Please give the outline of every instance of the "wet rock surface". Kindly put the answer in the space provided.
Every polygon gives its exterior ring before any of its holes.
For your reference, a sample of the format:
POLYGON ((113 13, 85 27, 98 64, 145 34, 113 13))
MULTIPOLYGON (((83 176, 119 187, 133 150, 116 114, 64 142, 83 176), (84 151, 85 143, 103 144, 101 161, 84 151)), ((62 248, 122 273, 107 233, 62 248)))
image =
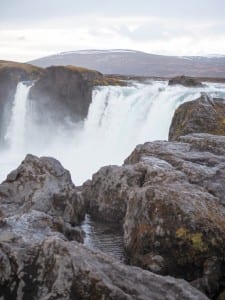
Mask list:
POLYGON ((125 246, 131 263, 160 274, 168 274, 188 280, 212 298, 216 297, 224 288, 224 276, 225 270, 224 266, 225 240, 225 157, 223 153, 225 146, 223 137, 205 134, 195 134, 180 138, 180 142, 155 142, 139 145, 127 159, 122 167, 111 166, 103 168, 93 176, 92 180, 84 185, 84 198, 89 202, 90 213, 93 207, 94 213, 106 220, 110 217, 109 206, 113 212, 112 219, 115 215, 123 225, 125 246), (123 213, 119 215, 120 207, 123 213), (218 149, 212 145, 219 145, 218 149))
POLYGON ((83 218, 85 209, 82 197, 72 183, 69 172, 63 168, 59 162, 52 158, 43 157, 39 158, 29 154, 19 167, 8 175, 7 179, 0 186, 0 297, 5 300, 58 299, 70 300, 75 299, 197 299, 208 299, 197 290, 186 282, 169 277, 162 277, 138 268, 127 266, 116 260, 107 256, 101 252, 95 252, 90 250, 76 241, 82 241, 82 233, 79 227, 73 227, 83 218))
POLYGON ((175 112, 170 128, 169 135, 169 140, 177 140, 181 136, 186 135, 192 133, 205 133, 219 135, 225 135, 225 100, 217 98, 212 98, 203 92, 199 99, 182 104, 175 112))

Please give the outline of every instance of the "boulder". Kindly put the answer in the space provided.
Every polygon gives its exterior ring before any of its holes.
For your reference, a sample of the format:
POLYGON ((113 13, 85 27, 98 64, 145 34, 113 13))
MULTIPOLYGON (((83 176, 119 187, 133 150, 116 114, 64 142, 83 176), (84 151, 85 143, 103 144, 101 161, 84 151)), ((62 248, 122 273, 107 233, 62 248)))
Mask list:
POLYGON ((177 108, 173 117, 169 132, 169 140, 177 140, 180 136, 185 135, 192 133, 205 133, 217 135, 225 135, 225 99, 212 98, 206 94, 202 93, 201 97, 193 101, 187 102, 181 105, 177 108))
POLYGON ((60 217, 66 222, 74 225, 79 224, 84 217, 85 213, 85 208, 84 203, 76 190, 71 178, 70 173, 62 167, 62 166, 56 159, 48 157, 43 157, 39 158, 29 154, 26 157, 19 167, 8 175, 6 180, 0 185, 0 200, 1 206, 0 208, 2 217, 9 217, 18 214, 22 214, 33 210, 43 212, 53 217, 60 217))
POLYGON ((116 221, 120 221, 123 225, 125 246, 131 263, 160 274, 170 275, 188 280, 211 297, 217 296, 224 288, 224 280, 223 275, 225 271, 224 265, 225 241, 225 198, 224 194, 225 184, 225 158, 223 154, 225 140, 218 136, 203 134, 194 134, 186 137, 182 137, 180 142, 165 142, 161 141, 148 143, 138 146, 126 160, 122 167, 104 167, 94 175, 92 181, 85 184, 83 194, 90 208, 90 215, 93 207, 95 215, 105 219, 109 218, 110 206, 116 221), (212 147, 212 145, 219 145, 219 149, 212 147))
POLYGON ((8 175, 6 180, 0 186, 0 224, 1 230, 0 237, 0 241, 6 241, 12 244, 27 243, 35 244, 41 241, 48 236, 58 236, 65 239, 83 241, 83 233, 80 228, 76 227, 84 219, 85 213, 85 206, 83 201, 72 182, 69 172, 63 168, 61 164, 55 159, 48 157, 43 157, 39 158, 28 154, 19 167, 8 175))
POLYGON ((168 83, 168 85, 172 86, 175 85, 181 85, 187 87, 203 87, 204 85, 197 79, 192 77, 184 76, 176 76, 178 77, 171 78, 168 83))

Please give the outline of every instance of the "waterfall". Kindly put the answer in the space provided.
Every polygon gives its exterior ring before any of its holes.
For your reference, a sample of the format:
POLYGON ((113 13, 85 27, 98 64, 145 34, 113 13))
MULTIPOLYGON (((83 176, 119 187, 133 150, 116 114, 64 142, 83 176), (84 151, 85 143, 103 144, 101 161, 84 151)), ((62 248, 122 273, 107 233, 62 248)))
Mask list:
POLYGON ((27 82, 20 82, 17 87, 14 99, 14 101, 12 109, 12 114, 10 122, 7 130, 5 135, 5 139, 9 145, 9 151, 13 153, 16 152, 23 152, 24 148, 25 136, 26 114, 26 105, 29 91, 31 87, 27 82))
MULTIPOLYGON (((89 112, 80 136, 76 137, 77 143, 76 147, 71 147, 72 151, 67 157, 74 157, 74 164, 68 159, 64 159, 66 165, 72 172, 75 183, 79 184, 88 178, 102 166, 113 164, 122 164, 124 160, 134 149, 136 145, 147 141, 160 140, 167 140, 171 121, 176 108, 181 104, 187 101, 197 99, 203 90, 214 97, 225 97, 225 85, 210 84, 204 88, 188 88, 180 86, 168 86, 168 82, 157 81, 147 84, 133 84, 132 86, 124 87, 113 86, 109 87, 98 87, 93 93, 93 100, 89 108, 89 112)), ((59 159, 63 160, 62 155, 59 159)))
POLYGON ((27 153, 32 153, 39 156, 52 156, 58 159, 71 172, 73 180, 76 185, 82 184, 87 179, 102 166, 113 164, 122 164, 125 158, 129 155, 136 145, 147 141, 160 140, 167 140, 168 136, 169 128, 175 109, 182 103, 198 98, 203 91, 214 97, 220 97, 225 98, 225 85, 212 83, 200 88, 188 88, 180 86, 168 86, 168 83, 164 81, 155 81, 143 84, 133 82, 130 86, 122 87, 117 86, 97 87, 93 90, 92 102, 89 108, 88 116, 81 126, 76 125, 67 127, 63 126, 61 131, 53 132, 52 127, 48 129, 48 124, 33 124, 32 115, 35 114, 34 108, 26 110, 28 99, 27 99, 30 87, 23 83, 19 83, 16 91, 12 115, 6 135, 9 145, 9 150, 3 154, 1 150, 0 161, 1 168, 0 177, 0 181, 4 179, 8 172, 17 167, 27 153), (50 142, 44 144, 40 143, 41 140, 50 142), (26 128, 29 128, 30 134, 26 134, 26 128))

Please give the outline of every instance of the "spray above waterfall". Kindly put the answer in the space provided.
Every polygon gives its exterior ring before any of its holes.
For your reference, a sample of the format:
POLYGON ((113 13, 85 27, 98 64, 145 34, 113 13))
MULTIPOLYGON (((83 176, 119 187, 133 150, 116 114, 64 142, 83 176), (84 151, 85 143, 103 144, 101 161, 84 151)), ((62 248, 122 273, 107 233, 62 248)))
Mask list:
POLYGON ((40 156, 52 156, 60 160, 64 167, 70 170, 75 184, 80 184, 86 180, 102 166, 112 164, 122 164, 124 159, 129 155, 136 145, 147 141, 158 140, 166 140, 168 137, 169 128, 174 111, 180 104, 200 97, 200 92, 204 91, 214 97, 225 97, 225 85, 219 84, 210 84, 203 88, 187 88, 180 86, 168 86, 166 81, 155 81, 148 84, 140 84, 134 83, 130 86, 124 87, 115 86, 97 87, 93 92, 92 100, 86 120, 81 124, 66 127, 62 126, 61 130, 54 131, 46 124, 41 124, 35 123, 33 116, 35 114, 28 98, 30 88, 27 84, 22 82, 18 84, 12 109, 11 119, 5 135, 9 147, 6 152, 1 153, 0 160, 2 168, 0 176, 0 181, 6 177, 7 173, 18 165, 27 153, 31 153, 40 156))

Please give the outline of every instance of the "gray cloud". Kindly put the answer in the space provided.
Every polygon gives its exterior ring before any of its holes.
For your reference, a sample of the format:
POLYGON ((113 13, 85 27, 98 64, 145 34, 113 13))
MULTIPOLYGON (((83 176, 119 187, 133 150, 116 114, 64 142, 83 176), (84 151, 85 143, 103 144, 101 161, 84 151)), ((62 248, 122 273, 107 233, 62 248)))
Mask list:
POLYGON ((56 52, 74 50, 85 48, 130 48, 154 53, 167 54, 189 54, 194 55, 204 53, 225 53, 225 23, 224 18, 225 0, 190 0, 186 1, 178 0, 116 0, 110 1, 102 0, 3 0, 0 3, 0 58, 26 60, 56 52))
POLYGON ((13 20, 22 22, 33 21, 38 21, 46 19, 50 19, 56 17, 67 17, 71 16, 93 14, 97 15, 120 16, 155 16, 163 18, 167 17, 170 18, 191 19, 195 18, 202 19, 224 19, 225 4, 225 0, 190 0, 186 1, 178 0, 140 0, 136 1, 126 0, 116 0, 112 1, 100 0, 86 0, 82 1, 78 0, 40 0, 36 1, 26 0, 9 0, 0 2, 0 20, 4 21, 13 20))
POLYGON ((137 41, 142 41, 151 40, 151 41, 158 40, 162 40, 160 39, 166 40, 174 37, 174 36, 178 37, 191 34, 190 33, 190 31, 183 27, 181 31, 177 24, 173 25, 169 24, 165 22, 155 21, 151 21, 153 22, 147 22, 133 30, 131 30, 125 25, 121 26, 117 31, 118 33, 131 39, 137 41))

